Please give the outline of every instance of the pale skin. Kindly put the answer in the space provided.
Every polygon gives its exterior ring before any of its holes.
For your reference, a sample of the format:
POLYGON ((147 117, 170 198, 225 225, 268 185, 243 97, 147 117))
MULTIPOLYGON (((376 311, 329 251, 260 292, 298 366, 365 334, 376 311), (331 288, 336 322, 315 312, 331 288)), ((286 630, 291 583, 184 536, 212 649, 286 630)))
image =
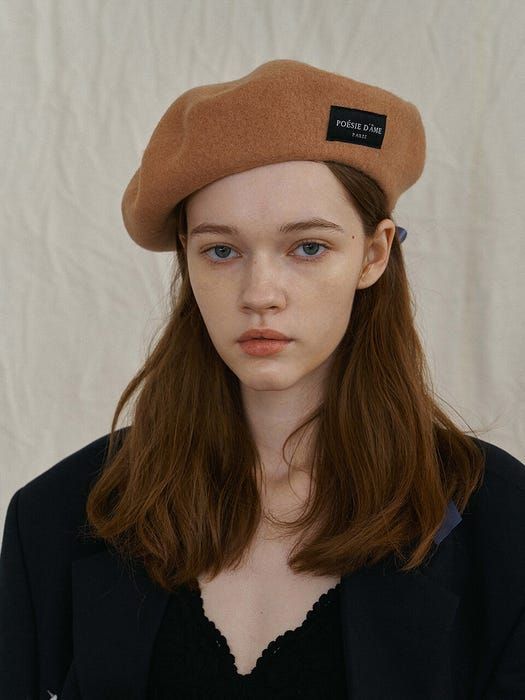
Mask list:
MULTIPOLYGON (((286 437, 320 401, 330 361, 348 325, 355 292, 375 283, 387 266, 396 224, 388 218, 378 223, 373 238, 366 240, 361 223, 341 184, 324 164, 311 161, 291 161, 264 166, 223 178, 192 194, 187 207, 188 239, 179 236, 185 250, 191 286, 205 324, 217 353, 239 379, 245 412, 262 460, 261 493, 262 506, 281 518, 295 513, 308 494, 307 443, 300 445, 294 457, 289 486, 287 479, 288 467, 280 455, 286 437), (236 339, 251 327, 270 327, 293 339, 281 353, 265 357, 252 357, 243 351, 236 339), (282 224, 319 218, 338 224, 344 231, 316 228, 284 234, 278 230, 282 224), (192 230, 205 222, 238 227, 239 235, 206 233, 192 237, 192 230)), ((205 613, 225 635, 239 673, 250 673, 263 649, 279 634, 300 625, 315 601, 338 581, 339 577, 295 574, 286 563, 293 542, 271 537, 271 528, 263 523, 240 568, 220 572, 214 579, 198 576, 205 613)), ((296 443, 292 443, 286 456, 290 458, 296 443)))
MULTIPOLYGON (((247 418, 262 459, 265 483, 274 490, 286 485, 287 466, 280 455, 284 441, 310 409, 319 403, 324 382, 331 358, 347 327, 356 290, 373 285, 386 269, 396 226, 391 219, 384 219, 377 226, 373 239, 365 239, 361 222, 343 187, 324 164, 311 161, 289 161, 260 167, 222 178, 193 194, 187 205, 188 241, 179 236, 186 251, 191 286, 205 324, 217 352, 239 379, 247 418), (282 352, 266 357, 255 357, 245 354, 236 340, 247 328, 264 326, 278 330, 294 340, 282 352), (283 234, 278 231, 280 224, 319 217, 338 224, 345 232, 315 229, 283 234), (231 225, 240 229, 240 236, 204 234, 192 238, 192 229, 205 222, 231 225), (298 243, 310 239, 324 245, 300 247, 298 243), (228 246, 220 255, 211 247, 228 246)), ((300 470, 300 450, 295 455, 300 470)))

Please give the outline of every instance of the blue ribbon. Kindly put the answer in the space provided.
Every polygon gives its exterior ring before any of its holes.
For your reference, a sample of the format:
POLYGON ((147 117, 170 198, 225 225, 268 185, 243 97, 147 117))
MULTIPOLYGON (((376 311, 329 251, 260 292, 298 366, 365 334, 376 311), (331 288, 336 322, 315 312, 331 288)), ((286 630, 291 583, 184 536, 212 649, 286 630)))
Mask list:
POLYGON ((408 234, 407 230, 405 228, 398 226, 396 226, 396 233, 399 239, 399 242, 402 243, 406 238, 408 234))

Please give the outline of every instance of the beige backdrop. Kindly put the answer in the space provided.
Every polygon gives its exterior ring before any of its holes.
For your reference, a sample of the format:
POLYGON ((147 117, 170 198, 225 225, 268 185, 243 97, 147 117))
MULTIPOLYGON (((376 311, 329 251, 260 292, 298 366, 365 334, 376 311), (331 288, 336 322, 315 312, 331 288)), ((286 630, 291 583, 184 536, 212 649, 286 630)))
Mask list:
POLYGON ((171 254, 146 252, 131 241, 121 221, 120 197, 161 114, 178 94, 195 85, 236 79, 272 58, 294 58, 388 89, 419 105, 428 139, 427 165, 421 180, 398 201, 394 216, 410 232, 403 246, 417 304, 417 318, 438 394, 474 428, 489 426, 483 437, 525 461, 525 266, 524 87, 525 3, 521 0, 377 0, 373 1, 319 0, 12 0, 2 3, 0 63, 2 169, 0 282, 1 286, 1 410, 0 523, 14 491, 70 453, 107 432, 119 395, 144 358, 148 342, 162 321, 169 281, 171 254))

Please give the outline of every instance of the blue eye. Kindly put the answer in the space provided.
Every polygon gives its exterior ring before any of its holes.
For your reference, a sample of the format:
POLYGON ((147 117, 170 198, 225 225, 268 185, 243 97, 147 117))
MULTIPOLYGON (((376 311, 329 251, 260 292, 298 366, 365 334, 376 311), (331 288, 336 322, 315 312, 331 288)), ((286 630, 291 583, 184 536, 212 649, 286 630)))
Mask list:
MULTIPOLYGON (((311 246, 320 246, 326 249, 321 255, 311 256, 313 255, 301 256, 294 256, 302 259, 302 261, 306 260, 311 261, 316 261, 323 257, 329 249, 327 245, 317 241, 313 241, 312 240, 300 242, 296 248, 311 246)), ((220 249, 225 250, 233 250, 232 247, 225 245, 216 245, 206 249, 201 252, 212 264, 221 264, 221 260, 227 262, 233 258, 224 257, 217 259, 211 259, 206 254, 210 251, 220 249)))

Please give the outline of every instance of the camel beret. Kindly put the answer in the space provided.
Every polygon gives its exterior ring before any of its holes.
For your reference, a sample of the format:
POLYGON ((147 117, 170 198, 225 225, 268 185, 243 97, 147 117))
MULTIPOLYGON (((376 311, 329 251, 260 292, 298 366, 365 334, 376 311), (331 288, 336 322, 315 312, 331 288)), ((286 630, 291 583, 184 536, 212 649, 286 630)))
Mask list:
MULTIPOLYGON (((425 132, 420 113, 415 105, 384 89, 295 60, 275 59, 262 64, 243 77, 231 81, 197 86, 186 90, 167 109, 156 126, 143 153, 140 165, 133 175, 123 194, 121 209, 126 230, 138 245, 151 251, 168 251, 176 248, 173 212, 175 205, 188 195, 223 177, 267 164, 292 160, 335 161, 352 166, 374 179, 384 191, 391 212, 400 194, 420 178, 425 162, 425 132)), ((406 230, 398 227, 400 241, 406 236, 406 230)))

